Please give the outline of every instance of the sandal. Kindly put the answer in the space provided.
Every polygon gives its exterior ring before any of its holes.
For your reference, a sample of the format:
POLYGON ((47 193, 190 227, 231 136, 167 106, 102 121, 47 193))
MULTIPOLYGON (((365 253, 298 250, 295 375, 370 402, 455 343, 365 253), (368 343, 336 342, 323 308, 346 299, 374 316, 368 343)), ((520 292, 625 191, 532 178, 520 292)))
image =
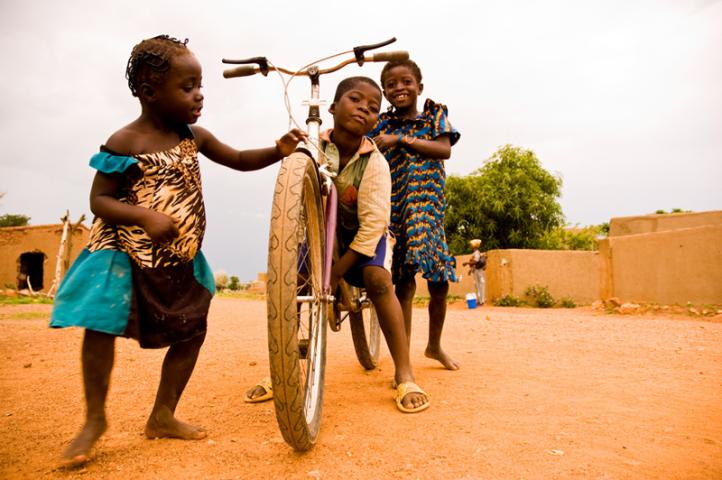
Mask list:
POLYGON ((396 392, 395 400, 397 407, 401 412, 408 413, 417 413, 427 409, 430 405, 429 395, 414 382, 407 382, 399 384, 396 388, 396 392), (427 400, 427 402, 415 408, 408 408, 403 405, 403 399, 410 393, 419 393, 425 396, 427 400))
POLYGON ((270 377, 264 377, 253 389, 260 387, 265 392, 261 395, 256 397, 250 398, 248 391, 246 394, 244 400, 247 403, 257 403, 264 402, 273 398, 273 390, 271 381, 270 377))

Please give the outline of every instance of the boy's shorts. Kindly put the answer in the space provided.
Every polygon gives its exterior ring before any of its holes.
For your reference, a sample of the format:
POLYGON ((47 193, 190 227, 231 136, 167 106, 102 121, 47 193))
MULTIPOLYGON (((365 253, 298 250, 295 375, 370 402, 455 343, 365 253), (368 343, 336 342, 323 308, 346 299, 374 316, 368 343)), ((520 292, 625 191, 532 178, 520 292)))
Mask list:
MULTIPOLYGON (((383 268, 391 274, 391 265, 393 250, 395 239, 390 233, 384 233, 381 237, 376 247, 374 257, 369 257, 365 256, 360 260, 343 275, 346 282, 353 286, 361 288, 364 286, 363 281, 363 268, 370 266, 377 266, 383 268)), ((341 256, 346 251, 338 252, 341 256)))

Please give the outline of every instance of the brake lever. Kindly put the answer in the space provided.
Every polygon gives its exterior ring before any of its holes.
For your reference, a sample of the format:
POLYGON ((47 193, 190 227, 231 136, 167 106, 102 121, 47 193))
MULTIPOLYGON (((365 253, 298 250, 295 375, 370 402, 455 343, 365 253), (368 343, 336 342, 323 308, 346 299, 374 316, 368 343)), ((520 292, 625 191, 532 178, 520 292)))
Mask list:
POLYGON ((396 41, 396 37, 393 37, 390 39, 376 44, 354 47, 353 50, 356 61, 359 66, 363 66, 365 58, 364 57, 364 52, 370 50, 379 48, 390 44, 396 41))

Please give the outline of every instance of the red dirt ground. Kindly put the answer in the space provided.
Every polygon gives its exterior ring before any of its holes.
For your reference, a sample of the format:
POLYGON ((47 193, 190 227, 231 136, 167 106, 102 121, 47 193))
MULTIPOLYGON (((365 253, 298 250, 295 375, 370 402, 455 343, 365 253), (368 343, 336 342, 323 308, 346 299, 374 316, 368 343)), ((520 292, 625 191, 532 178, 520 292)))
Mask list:
POLYGON ((83 407, 79 361, 81 329, 51 330, 46 327, 50 305, 0 306, 0 461, 0 478, 205 479, 385 479, 722 479, 722 319, 676 315, 632 316, 610 315, 583 308, 546 310, 484 307, 468 311, 463 303, 450 307, 444 339, 447 350, 462 363, 461 371, 447 371, 423 356, 428 318, 424 309, 416 309, 411 352, 418 382, 432 395, 432 408, 418 415, 399 414, 392 401, 392 363, 385 349, 379 369, 365 374, 355 359, 348 325, 339 333, 329 332, 326 390, 321 435, 312 452, 296 454, 282 441, 270 402, 251 406, 242 401, 244 390, 267 373, 265 302, 216 297, 212 305, 208 336, 196 369, 177 412, 180 418, 207 427, 210 436, 202 441, 146 440, 142 431, 155 394, 163 351, 141 350, 133 340, 118 340, 108 408, 110 428, 98 444, 93 461, 77 471, 57 467, 60 453, 82 423, 83 407))

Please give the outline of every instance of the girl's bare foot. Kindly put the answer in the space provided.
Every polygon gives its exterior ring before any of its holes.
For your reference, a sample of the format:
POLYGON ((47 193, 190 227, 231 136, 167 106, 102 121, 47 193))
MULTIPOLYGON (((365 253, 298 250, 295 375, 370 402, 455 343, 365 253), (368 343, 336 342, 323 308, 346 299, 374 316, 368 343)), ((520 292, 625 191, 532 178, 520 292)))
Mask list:
POLYGON ((64 452, 62 457, 64 466, 73 467, 79 466, 89 461, 91 449, 98 439, 107 430, 107 424, 104 418, 97 420, 88 420, 76 437, 72 441, 64 452))
POLYGON ((156 413, 152 414, 147 423, 145 429, 145 436, 150 439, 161 438, 174 438, 186 440, 198 440, 206 437, 207 433, 204 429, 178 420, 171 413, 168 412, 164 413, 156 413))
POLYGON ((425 356, 429 358, 434 359, 440 362, 446 369, 453 370, 457 370, 460 368, 460 364, 456 361, 447 355, 443 350, 439 349, 432 349, 428 346, 425 351, 425 356))

